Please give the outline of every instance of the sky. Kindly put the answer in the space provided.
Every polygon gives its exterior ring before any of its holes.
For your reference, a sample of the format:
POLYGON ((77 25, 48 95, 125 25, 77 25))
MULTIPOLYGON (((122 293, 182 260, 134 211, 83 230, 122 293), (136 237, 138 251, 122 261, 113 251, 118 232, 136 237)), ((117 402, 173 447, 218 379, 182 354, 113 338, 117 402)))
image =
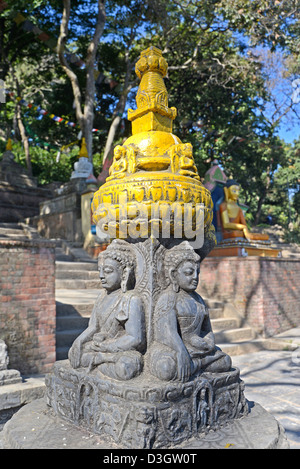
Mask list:
POLYGON ((285 141, 287 143, 291 143, 291 144, 296 140, 300 138, 300 122, 298 126, 295 125, 291 127, 291 126, 285 127, 287 126, 282 126, 282 128, 280 128, 278 133, 279 137, 285 141))

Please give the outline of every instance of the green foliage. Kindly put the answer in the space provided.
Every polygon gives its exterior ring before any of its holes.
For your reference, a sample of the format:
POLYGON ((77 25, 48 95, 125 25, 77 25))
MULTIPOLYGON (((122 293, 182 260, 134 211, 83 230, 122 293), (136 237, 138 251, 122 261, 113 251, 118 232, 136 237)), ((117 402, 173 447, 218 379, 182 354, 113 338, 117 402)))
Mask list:
MULTIPOLYGON (((192 143, 196 163, 201 178, 216 157, 222 165, 227 175, 235 178, 241 183, 243 200, 248 205, 247 218, 250 224, 264 223, 268 214, 287 229, 291 222, 296 225, 299 218, 299 197, 296 191, 287 198, 287 184, 296 188, 300 178, 299 159, 299 141, 288 146, 277 137, 279 122, 272 122, 266 118, 266 108, 271 99, 270 90, 267 86, 268 71, 253 53, 253 47, 260 46, 282 51, 291 76, 296 76, 299 71, 299 14, 296 1, 210 0, 203 2, 196 0, 107 0, 106 5, 106 26, 98 48, 95 69, 100 74, 96 83, 94 127, 102 131, 93 135, 94 165, 96 177, 101 170, 104 148, 111 123, 118 110, 117 105, 124 92, 125 80, 129 81, 132 91, 128 94, 126 107, 135 108, 135 95, 138 83, 134 71, 134 64, 142 50, 151 45, 161 48, 169 64, 168 75, 165 80, 169 95, 169 105, 177 107, 178 115, 174 123, 174 133, 183 141, 192 143), (125 77, 129 62, 131 66, 130 77, 125 77)), ((0 78, 5 79, 7 88, 54 114, 76 122, 71 85, 62 70, 55 53, 35 37, 32 32, 25 31, 12 20, 11 11, 19 11, 46 32, 57 39, 62 11, 62 0, 47 1, 43 0, 6 0, 10 6, 0 17, 2 35, 0 41, 1 56, 0 78)), ((68 181, 78 152, 74 146, 56 162, 57 152, 63 146, 77 140, 78 130, 56 123, 47 116, 41 118, 35 111, 22 107, 22 118, 27 134, 30 138, 30 149, 33 171, 41 184, 55 180, 68 181)), ((95 25, 95 15, 97 4, 96 0, 71 0, 72 12, 67 43, 68 49, 85 59, 84 55, 95 25)), ((6 106, 0 107, 1 135, 5 140, 13 131, 16 159, 25 165, 25 158, 16 126, 16 102, 8 98, 6 106)), ((131 128, 124 112, 122 125, 117 130, 113 144, 121 143, 130 134, 131 128)), ((72 65, 84 94, 85 70, 72 65)))
MULTIPOLYGON (((79 150, 78 146, 74 147, 67 153, 61 153, 59 161, 57 163, 57 150, 50 150, 37 146, 31 146, 31 159, 33 172, 33 176, 37 178, 39 186, 40 185, 48 184, 54 181, 65 182, 69 181, 73 168, 74 164, 78 157, 79 150)), ((15 157, 15 162, 25 167, 26 167, 25 155, 22 146, 20 142, 13 142, 13 153, 15 157)), ((1 155, 5 150, 6 142, 0 140, 0 149, 1 155)))

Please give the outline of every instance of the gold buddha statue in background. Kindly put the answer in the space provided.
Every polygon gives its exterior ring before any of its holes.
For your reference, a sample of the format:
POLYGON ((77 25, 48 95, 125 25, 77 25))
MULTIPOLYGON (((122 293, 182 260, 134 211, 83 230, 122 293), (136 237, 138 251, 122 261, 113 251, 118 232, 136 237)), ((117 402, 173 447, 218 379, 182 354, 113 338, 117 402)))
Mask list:
POLYGON ((270 237, 266 234, 258 233, 253 233, 249 231, 242 209, 238 204, 238 199, 240 191, 240 186, 234 179, 228 179, 224 188, 225 200, 221 204, 219 208, 223 239, 238 238, 244 238, 249 241, 268 241, 270 237))

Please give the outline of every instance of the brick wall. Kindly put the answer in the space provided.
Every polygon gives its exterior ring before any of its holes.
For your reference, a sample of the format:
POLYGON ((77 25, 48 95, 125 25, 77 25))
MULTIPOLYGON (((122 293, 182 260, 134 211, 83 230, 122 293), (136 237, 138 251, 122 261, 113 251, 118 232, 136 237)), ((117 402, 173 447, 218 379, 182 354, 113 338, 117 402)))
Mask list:
POLYGON ((241 324, 246 323, 251 326, 259 333, 265 337, 269 337, 293 327, 300 326, 300 261, 293 259, 256 257, 218 257, 208 257, 202 263, 198 290, 201 295, 208 298, 222 300, 229 306, 227 315, 230 315, 230 310, 241 318, 241 324))
POLYGON ((38 241, 0 240, 0 338, 4 340, 8 346, 9 368, 16 369, 24 375, 28 374, 45 373, 49 371, 55 361, 55 325, 56 317, 55 294, 55 270, 54 249, 52 244, 48 242, 38 241))

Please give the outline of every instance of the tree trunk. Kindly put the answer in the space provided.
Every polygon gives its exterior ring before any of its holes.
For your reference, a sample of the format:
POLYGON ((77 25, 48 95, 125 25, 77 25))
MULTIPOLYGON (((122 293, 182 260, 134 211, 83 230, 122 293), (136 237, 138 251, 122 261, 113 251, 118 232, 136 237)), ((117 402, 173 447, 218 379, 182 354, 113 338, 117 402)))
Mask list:
POLYGON ((94 35, 87 50, 86 65, 86 85, 84 105, 84 110, 82 110, 82 93, 79 84, 78 78, 76 74, 71 68, 65 57, 65 45, 68 33, 68 27, 70 15, 71 4, 71 0, 63 0, 63 14, 60 29, 60 34, 58 40, 57 51, 60 62, 63 68, 70 80, 73 91, 76 115, 83 137, 85 137, 89 159, 92 163, 92 134, 94 114, 94 103, 95 87, 94 68, 98 43, 103 32, 106 20, 105 5, 105 0, 98 0, 98 12, 94 35))
POLYGON ((130 83, 130 77, 133 65, 129 58, 129 54, 127 51, 126 58, 126 72, 124 85, 122 93, 118 103, 113 114, 113 117, 106 142, 102 165, 104 163, 111 151, 117 130, 122 118, 122 114, 124 113, 125 107, 127 101, 127 97, 129 92, 135 84, 136 82, 130 83))
POLYGON ((94 35, 90 43, 87 51, 86 66, 87 67, 85 101, 84 110, 84 129, 83 134, 85 138, 90 161, 92 162, 92 138, 93 138, 92 134, 94 115, 95 86, 95 80, 94 71, 97 49, 100 38, 103 32, 106 20, 105 4, 105 0, 98 0, 98 9, 97 20, 94 35))
POLYGON ((121 120, 121 116, 118 116, 114 118, 111 124, 106 142, 104 152, 103 160, 102 164, 104 164, 104 163, 111 151, 117 130, 121 120))
POLYGON ((270 187, 271 181, 272 163, 271 163, 269 167, 267 169, 267 179, 265 187, 259 199, 256 213, 254 222, 254 226, 257 226, 260 221, 261 213, 263 204, 266 198, 270 187))
POLYGON ((21 136, 22 142, 24 148, 26 160, 26 163, 29 175, 32 176, 32 167, 29 148, 29 143, 28 138, 26 134, 24 125, 22 120, 21 113, 20 105, 18 104, 17 103, 16 110, 16 115, 18 127, 21 136))
POLYGON ((258 205, 254 221, 254 226, 257 226, 259 224, 261 215, 262 207, 263 204, 266 198, 266 192, 264 192, 259 199, 258 204, 258 205))

